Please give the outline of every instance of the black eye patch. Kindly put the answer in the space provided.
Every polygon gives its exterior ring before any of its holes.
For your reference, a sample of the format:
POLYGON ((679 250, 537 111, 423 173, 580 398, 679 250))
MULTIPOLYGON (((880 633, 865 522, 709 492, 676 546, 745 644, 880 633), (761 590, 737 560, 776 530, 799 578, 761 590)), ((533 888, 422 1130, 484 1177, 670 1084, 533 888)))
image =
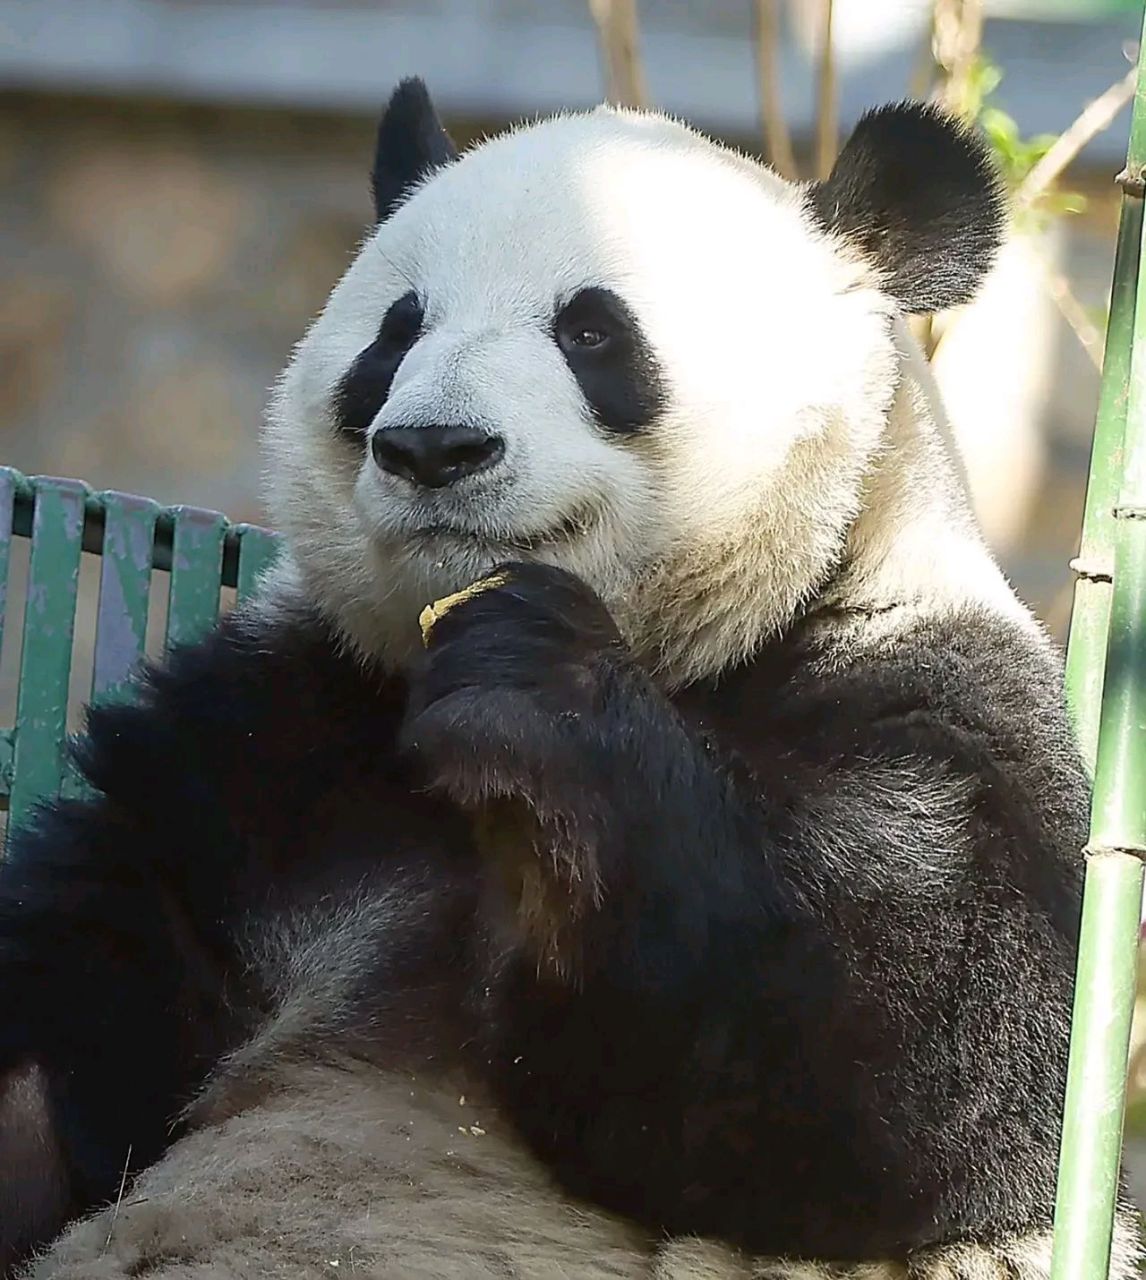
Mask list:
POLYGON ((393 379, 402 361, 421 333, 424 320, 424 307, 416 293, 411 291, 393 303, 387 311, 374 341, 360 353, 336 387, 332 400, 334 421, 339 433, 363 446, 368 429, 387 399, 393 379))
POLYGON ((592 287, 581 290, 559 307, 553 322, 553 337, 573 373, 597 422, 608 431, 630 434, 649 426, 663 410, 667 397, 665 380, 658 362, 636 318, 624 301, 609 289, 592 287))

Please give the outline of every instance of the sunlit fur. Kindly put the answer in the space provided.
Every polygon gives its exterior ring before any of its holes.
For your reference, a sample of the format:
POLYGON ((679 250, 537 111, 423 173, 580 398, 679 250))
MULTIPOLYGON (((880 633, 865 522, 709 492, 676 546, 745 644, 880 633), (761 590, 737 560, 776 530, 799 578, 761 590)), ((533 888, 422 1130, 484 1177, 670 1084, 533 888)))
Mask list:
MULTIPOLYGON (((878 1262, 849 1266, 745 1257, 715 1242, 687 1239, 661 1243, 624 1223, 557 1195, 542 1171, 502 1130, 495 1113, 410 1077, 396 1077, 350 1062, 282 1064, 254 1090, 230 1099, 223 1087, 212 1100, 216 1114, 137 1180, 124 1199, 68 1229, 47 1255, 21 1273, 21 1280, 126 1280, 143 1275, 160 1280, 311 1280, 331 1274, 382 1280, 761 1280, 1041 1280, 1049 1274, 1050 1232, 999 1241, 993 1248, 963 1244, 917 1256, 907 1263, 878 1262)), ((1127 1215, 1117 1221, 1109 1275, 1123 1280, 1135 1275, 1139 1248, 1127 1215)))

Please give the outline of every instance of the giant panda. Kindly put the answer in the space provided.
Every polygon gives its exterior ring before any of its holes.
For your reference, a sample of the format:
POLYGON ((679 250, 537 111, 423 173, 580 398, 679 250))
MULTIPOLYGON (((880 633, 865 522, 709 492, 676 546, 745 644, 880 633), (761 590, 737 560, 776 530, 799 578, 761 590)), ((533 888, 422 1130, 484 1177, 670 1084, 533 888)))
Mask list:
MULTIPOLYGON (((14 840, 0 875, 0 1248, 10 1272, 30 1280, 234 1280, 241 1277, 765 1277, 771 1280, 1034 1280, 1047 1274, 1088 792, 1063 709, 1059 656, 992 560, 969 513, 932 385, 904 318, 970 300, 1003 234, 1004 203, 981 143, 930 106, 898 104, 864 116, 825 181, 795 185, 668 117, 606 108, 541 120, 456 152, 420 80, 400 84, 381 119, 373 175, 376 222, 276 387, 265 428, 269 509, 287 550, 255 601, 145 673, 137 703, 93 708, 77 757, 93 796, 49 805, 14 840)), ((1130 1277, 1138 1249, 1128 1210, 1120 1211, 1112 1276, 1130 1277)))

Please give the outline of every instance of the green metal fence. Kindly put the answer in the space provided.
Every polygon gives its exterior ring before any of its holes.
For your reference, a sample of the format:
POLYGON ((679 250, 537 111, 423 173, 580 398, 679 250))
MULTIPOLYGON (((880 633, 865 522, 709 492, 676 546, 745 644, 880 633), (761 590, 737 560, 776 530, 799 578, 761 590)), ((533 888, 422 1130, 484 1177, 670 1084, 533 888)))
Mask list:
MULTIPOLYGON (((125 695, 133 668, 144 653, 155 570, 169 575, 165 644, 195 639, 218 618, 222 587, 235 587, 240 598, 250 592, 276 552, 277 536, 253 525, 232 523, 218 513, 187 506, 164 507, 148 499, 115 492, 94 492, 78 481, 50 478, 30 479, 11 469, 0 467, 0 530, 30 540, 21 653, 14 725, 0 730, 0 808, 8 807, 10 824, 20 822, 38 799, 74 792, 79 784, 67 767, 65 743, 81 560, 85 552, 101 557, 90 694, 96 701, 125 695)), ((0 535, 0 640, 4 629, 13 537, 0 535)))

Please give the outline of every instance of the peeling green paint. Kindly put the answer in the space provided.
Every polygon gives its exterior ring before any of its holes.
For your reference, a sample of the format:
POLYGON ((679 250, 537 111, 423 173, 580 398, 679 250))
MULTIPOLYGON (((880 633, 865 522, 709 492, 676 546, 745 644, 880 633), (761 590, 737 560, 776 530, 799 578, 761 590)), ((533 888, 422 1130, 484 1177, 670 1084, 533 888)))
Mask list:
POLYGON ((110 491, 97 494, 78 481, 26 477, 14 469, 0 467, 0 636, 2 640, 11 546, 15 537, 32 539, 15 727, 0 727, 0 807, 7 797, 10 824, 22 823, 39 800, 59 794, 82 795, 82 783, 66 760, 66 727, 80 561, 83 551, 102 556, 92 684, 93 699, 126 698, 132 695, 132 672, 144 652, 153 571, 171 571, 166 643, 192 643, 213 625, 219 614, 221 586, 236 587, 241 600, 251 594, 281 545, 277 535, 251 524, 230 524, 222 514, 184 506, 164 508, 149 499, 110 491))
POLYGON ((14 741, 13 780, 10 798, 10 822, 20 824, 38 799, 58 795, 63 766, 63 751, 73 634, 87 488, 73 480, 38 480, 33 511, 32 541, 14 741))

